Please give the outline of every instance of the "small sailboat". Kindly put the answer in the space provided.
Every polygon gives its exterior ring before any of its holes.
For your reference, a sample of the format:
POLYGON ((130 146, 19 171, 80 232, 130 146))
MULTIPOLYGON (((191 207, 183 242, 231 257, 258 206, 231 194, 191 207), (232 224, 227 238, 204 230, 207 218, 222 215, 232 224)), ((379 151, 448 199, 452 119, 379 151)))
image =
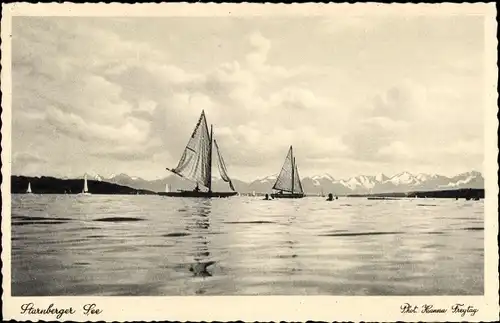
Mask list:
POLYGON ((31 187, 31 183, 29 181, 28 186, 28 187, 26 191, 26 194, 33 194, 32 191, 31 187))
POLYGON ((216 140, 214 138, 212 125, 209 132, 204 110, 201 115, 186 147, 176 167, 172 169, 167 168, 167 170, 181 177, 196 183, 196 188, 193 190, 182 190, 175 192, 160 192, 159 195, 175 197, 199 197, 203 198, 224 197, 228 197, 236 195, 237 193, 228 174, 227 169, 216 140), (223 181, 227 182, 233 192, 216 192, 212 191, 212 174, 213 152, 215 149, 218 168, 219 172, 223 181))
POLYGON ((84 184, 83 191, 79 194, 77 195, 83 195, 87 196, 91 195, 91 194, 88 189, 87 176, 87 174, 85 174, 84 177, 84 184))
POLYGON ((280 192, 271 194, 271 198, 303 198, 304 194, 297 167, 293 153, 293 149, 291 145, 290 147, 284 163, 275 183, 272 189, 280 192))
POLYGON ((170 186, 167 182, 167 184, 165 184, 165 193, 171 192, 170 191, 170 186))

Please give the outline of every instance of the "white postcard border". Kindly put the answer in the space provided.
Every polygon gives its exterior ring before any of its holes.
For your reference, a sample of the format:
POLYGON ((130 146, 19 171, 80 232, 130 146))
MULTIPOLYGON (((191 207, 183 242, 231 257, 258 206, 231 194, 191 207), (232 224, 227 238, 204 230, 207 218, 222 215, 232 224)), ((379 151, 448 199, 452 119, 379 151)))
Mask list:
POLYGON ((34 303, 42 309, 53 303, 56 308, 73 308, 76 314, 62 315, 58 320, 85 321, 128 321, 137 320, 148 321, 159 320, 182 321, 308 321, 470 321, 488 321, 498 319, 499 312, 498 297, 499 286, 498 275, 498 246, 497 242, 498 226, 497 202, 498 188, 497 169, 498 141, 497 137, 498 121, 496 117, 497 107, 497 69, 496 9, 494 3, 462 4, 386 4, 368 3, 346 4, 188 4, 184 3, 174 4, 38 4, 15 3, 2 6, 2 70, 1 75, 2 97, 2 202, 2 234, 3 314, 5 319, 23 320, 56 320, 55 315, 21 315, 21 304, 34 303), (403 14, 426 15, 441 15, 460 14, 483 15, 487 17, 485 26, 487 74, 485 92, 485 207, 485 296, 346 296, 219 296, 153 297, 11 297, 10 248, 11 230, 10 226, 11 124, 11 58, 10 54, 11 20, 13 16, 183 16, 281 16, 304 15, 376 15, 403 14), (462 317, 449 311, 445 314, 401 314, 400 307, 405 303, 418 305, 431 303, 436 308, 449 308, 454 304, 458 303, 480 309, 475 315, 462 317), (98 315, 84 316, 82 307, 86 304, 94 304, 103 311, 98 315))

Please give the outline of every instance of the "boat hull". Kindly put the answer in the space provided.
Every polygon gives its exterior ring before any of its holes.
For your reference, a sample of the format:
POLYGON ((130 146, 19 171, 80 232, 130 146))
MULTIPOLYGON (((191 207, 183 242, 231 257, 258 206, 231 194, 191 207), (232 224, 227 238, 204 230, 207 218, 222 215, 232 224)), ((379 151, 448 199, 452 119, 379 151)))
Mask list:
POLYGON ((294 194, 271 194, 271 197, 274 198, 286 198, 290 199, 297 198, 303 198, 304 196, 304 194, 292 193, 294 194))
POLYGON ((179 197, 200 198, 224 198, 233 196, 237 195, 237 192, 206 192, 184 191, 180 191, 178 192, 159 192, 158 195, 162 196, 175 197, 179 197))

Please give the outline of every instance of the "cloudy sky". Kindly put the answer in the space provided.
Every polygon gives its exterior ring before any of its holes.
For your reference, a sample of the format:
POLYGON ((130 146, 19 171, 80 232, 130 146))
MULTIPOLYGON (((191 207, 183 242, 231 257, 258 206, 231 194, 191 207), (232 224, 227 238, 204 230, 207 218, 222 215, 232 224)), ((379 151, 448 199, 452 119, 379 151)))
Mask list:
POLYGON ((289 146, 293 144, 301 176, 328 173, 337 178, 382 172, 391 175, 402 171, 439 173, 449 175, 474 169, 482 172, 483 154, 483 64, 484 42, 483 19, 477 16, 395 17, 273 18, 152 18, 110 18, 14 17, 12 25, 12 71, 13 77, 12 174, 70 176, 80 176, 86 172, 107 176, 121 172, 150 179, 167 176, 165 168, 176 166, 202 109, 206 112, 232 177, 247 180, 279 172, 289 146))

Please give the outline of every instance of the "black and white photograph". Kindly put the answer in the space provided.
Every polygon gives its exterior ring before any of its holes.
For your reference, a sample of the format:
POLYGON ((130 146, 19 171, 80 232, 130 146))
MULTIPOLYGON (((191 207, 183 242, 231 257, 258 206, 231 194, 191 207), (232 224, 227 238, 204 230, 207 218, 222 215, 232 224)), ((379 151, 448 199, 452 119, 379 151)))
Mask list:
MULTIPOLYGON (((297 9, 279 14, 243 14, 215 4, 196 14, 187 3, 177 15, 158 5, 156 14, 112 12, 91 14, 76 10, 50 13, 65 6, 56 4, 38 15, 31 6, 27 13, 10 15, 7 45, 2 30, 2 119, 9 127, 2 126, 2 198, 9 206, 2 208, 3 264, 11 268, 3 283, 12 298, 21 297, 31 305, 12 310, 17 314, 36 313, 43 297, 92 297, 97 304, 98 297, 194 296, 202 302, 212 296, 328 296, 375 297, 402 297, 392 311, 403 316, 414 304, 404 300, 414 296, 486 297, 488 282, 498 263, 498 246, 486 244, 497 236, 497 179, 496 148, 496 84, 497 68, 488 55, 496 55, 496 37, 487 28, 496 14, 493 4, 464 7, 451 6, 449 14, 438 5, 422 6, 423 14, 416 14, 419 5, 389 11, 391 5, 362 10, 362 6, 340 7, 305 15, 297 9), (486 262, 489 245, 496 258, 486 262)), ((446 319, 474 320, 491 311, 463 303, 450 301, 446 319)), ((420 314, 440 310, 415 303, 420 314)), ((498 301, 498 272, 493 292, 498 301)), ((437 320, 434 313, 418 320, 437 320)))

